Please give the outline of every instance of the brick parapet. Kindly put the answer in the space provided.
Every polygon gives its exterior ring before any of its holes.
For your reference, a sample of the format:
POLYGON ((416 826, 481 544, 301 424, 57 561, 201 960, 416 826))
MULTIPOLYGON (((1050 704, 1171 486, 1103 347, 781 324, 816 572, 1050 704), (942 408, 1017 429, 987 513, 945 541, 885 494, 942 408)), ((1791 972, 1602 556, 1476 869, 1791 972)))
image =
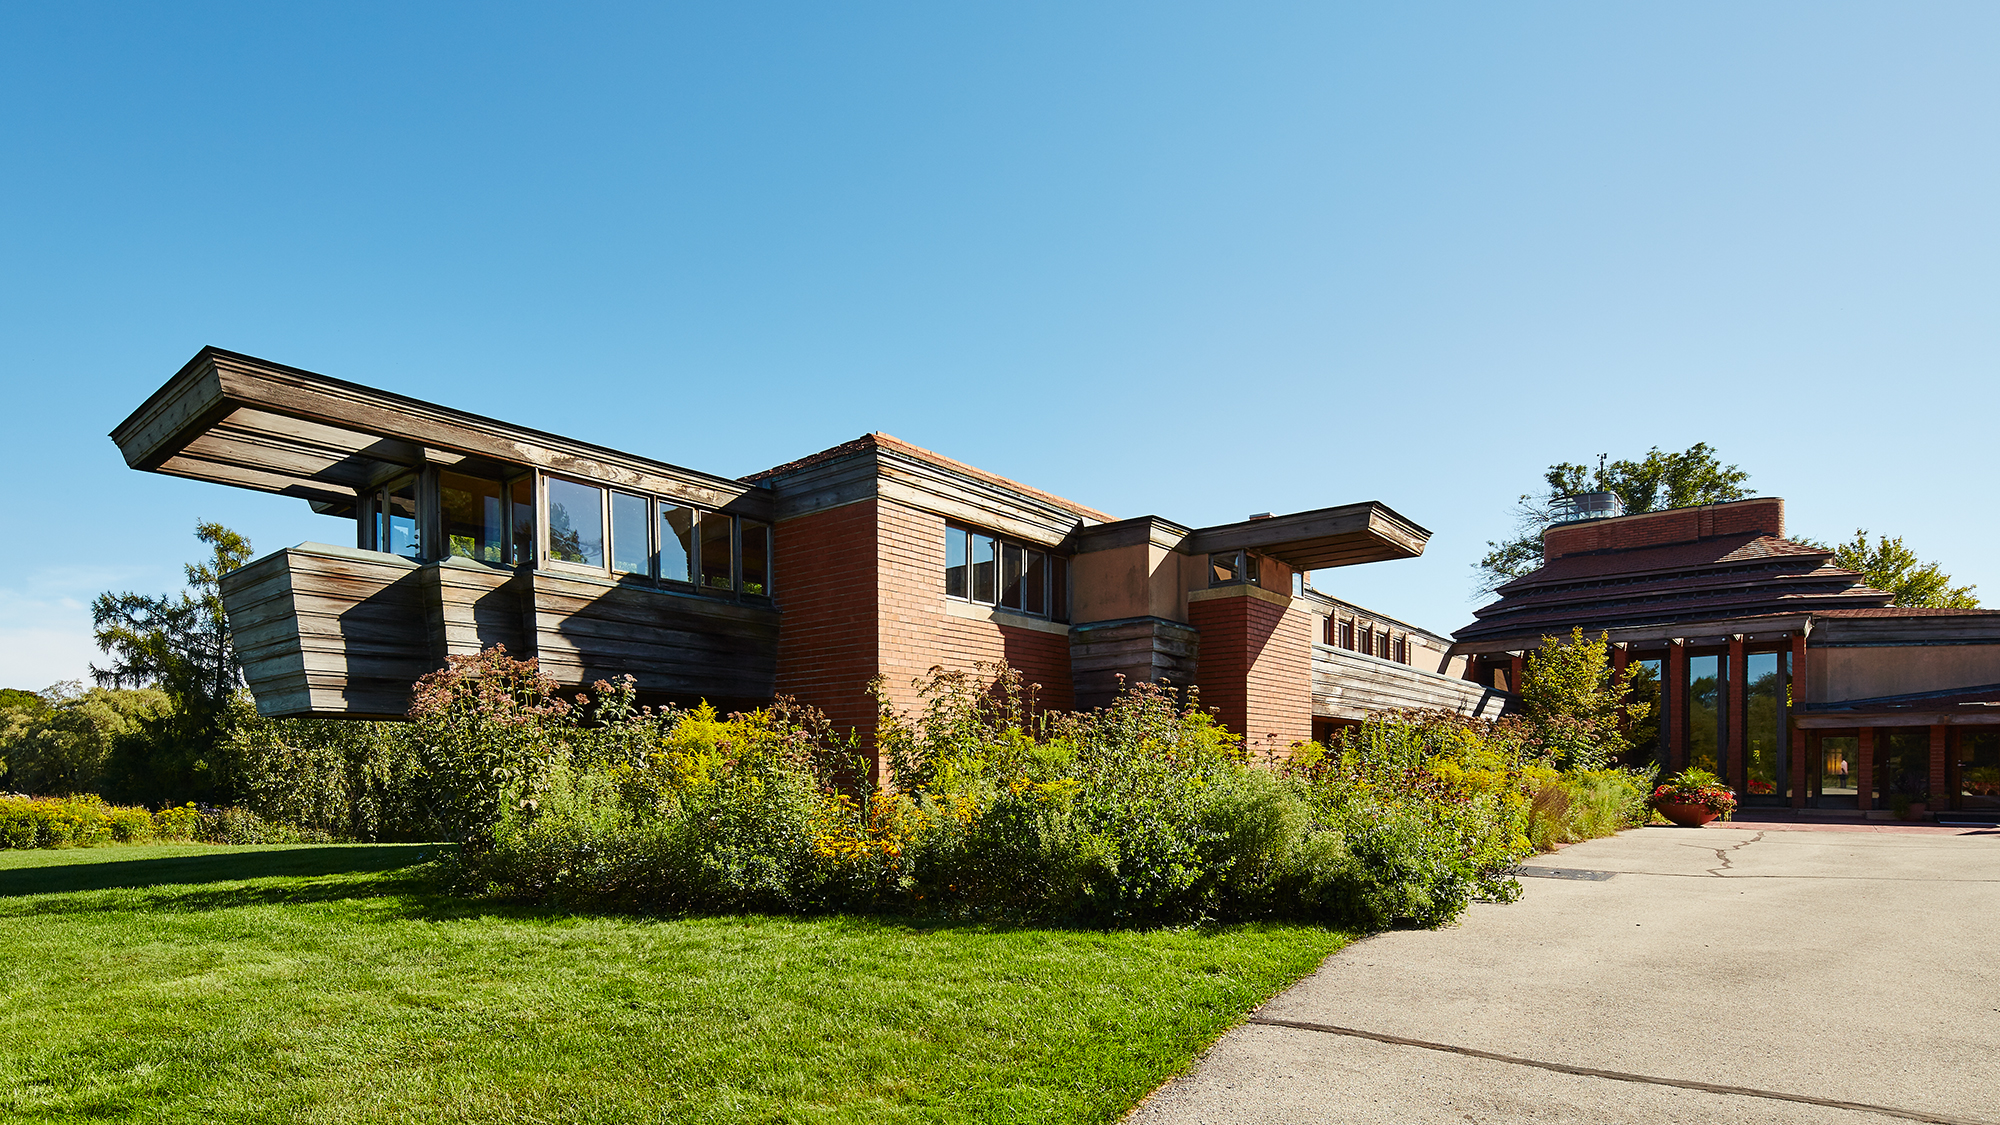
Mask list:
POLYGON ((1782 498, 1770 497, 1566 524, 1549 528, 1543 535, 1545 557, 1550 560, 1579 553, 1666 545, 1728 535, 1753 534, 1784 536, 1784 510, 1782 498))

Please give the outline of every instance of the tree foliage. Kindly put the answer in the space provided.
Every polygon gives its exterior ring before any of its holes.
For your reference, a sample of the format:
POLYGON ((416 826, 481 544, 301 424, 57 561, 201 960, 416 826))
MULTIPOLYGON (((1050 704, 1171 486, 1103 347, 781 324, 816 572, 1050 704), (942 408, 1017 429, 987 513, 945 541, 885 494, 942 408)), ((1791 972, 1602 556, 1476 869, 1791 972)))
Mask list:
POLYGON ((198 523, 194 536, 209 548, 207 559, 185 566, 186 589, 177 595, 101 594, 92 605, 97 645, 112 658, 107 667, 90 667, 99 685, 112 688, 157 687, 172 702, 171 713, 146 721, 140 734, 125 740, 107 768, 107 791, 137 800, 228 799, 231 781, 218 753, 242 679, 219 589, 220 579, 249 561, 252 546, 246 539, 216 522, 198 523))
POLYGON ((1906 547, 1901 537, 1879 536, 1871 547, 1868 530, 1858 528, 1853 539, 1832 547, 1835 565, 1862 573, 1867 585, 1894 594, 1897 607, 1977 608, 1980 604, 1974 593, 1976 585, 1953 586, 1951 576, 1943 572, 1937 562, 1921 562, 1913 551, 1906 547))
POLYGON ((1506 541, 1488 541, 1489 552, 1476 564, 1479 593, 1488 593, 1539 568, 1544 563, 1542 532, 1559 518, 1560 501, 1570 496, 1593 491, 1611 492, 1622 501, 1626 514, 1632 514, 1745 499, 1755 491, 1744 486, 1749 474, 1734 465, 1722 465, 1713 448, 1700 441, 1680 453, 1670 453, 1653 446, 1641 460, 1616 460, 1595 468, 1564 461, 1547 467, 1541 492, 1520 495, 1516 507, 1516 532, 1506 541))
POLYGON ((82 688, 82 684, 68 680, 39 693, 40 707, 11 706, 0 720, 0 755, 10 789, 39 795, 66 796, 99 792, 107 764, 121 741, 138 734, 145 723, 159 720, 171 713, 172 706, 165 693, 157 689, 82 688))
POLYGON ((1567 637, 1544 637, 1541 646, 1528 652, 1519 696, 1532 743, 1565 768, 1601 769, 1624 757, 1632 747, 1624 732, 1648 718, 1651 703, 1634 697, 1628 686, 1617 683, 1611 673, 1608 634, 1588 639, 1578 627, 1567 637))

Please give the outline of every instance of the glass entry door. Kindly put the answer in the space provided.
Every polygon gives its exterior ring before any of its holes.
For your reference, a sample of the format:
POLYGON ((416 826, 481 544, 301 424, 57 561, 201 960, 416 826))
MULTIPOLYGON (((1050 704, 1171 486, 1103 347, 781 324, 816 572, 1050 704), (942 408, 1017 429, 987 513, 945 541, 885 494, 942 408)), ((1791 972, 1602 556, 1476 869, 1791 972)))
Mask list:
POLYGON ((1861 779, 1858 773, 1859 738, 1854 734, 1822 734, 1808 740, 1809 767, 1807 773, 1810 790, 1807 803, 1810 807, 1831 808, 1858 808, 1858 796, 1861 779))

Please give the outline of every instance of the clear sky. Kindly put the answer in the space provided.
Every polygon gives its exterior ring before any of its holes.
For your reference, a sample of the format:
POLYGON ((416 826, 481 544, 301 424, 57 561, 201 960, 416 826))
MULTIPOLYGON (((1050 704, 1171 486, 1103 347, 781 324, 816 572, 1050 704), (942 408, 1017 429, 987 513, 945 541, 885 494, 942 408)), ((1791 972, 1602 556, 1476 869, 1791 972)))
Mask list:
POLYGON ((1720 4, 991 5, 13 4, 0 9, 0 334, 5 340, 0 446, 14 518, 0 562, 0 686, 37 687, 86 673, 90 598, 104 589, 174 590, 203 517, 243 530, 261 551, 352 533, 297 501, 129 471, 105 434, 204 344, 216 345, 729 476, 745 474, 877 429, 1124 517, 1152 513, 1192 525, 1378 498, 1436 533, 1423 559, 1320 573, 1321 588, 1445 633, 1471 620, 1471 565, 1548 463, 1710 442, 1788 506, 1793 531, 1830 539, 1862 527, 1892 532, 2000 605, 1994 485, 2000 282, 2000 5, 1720 4))

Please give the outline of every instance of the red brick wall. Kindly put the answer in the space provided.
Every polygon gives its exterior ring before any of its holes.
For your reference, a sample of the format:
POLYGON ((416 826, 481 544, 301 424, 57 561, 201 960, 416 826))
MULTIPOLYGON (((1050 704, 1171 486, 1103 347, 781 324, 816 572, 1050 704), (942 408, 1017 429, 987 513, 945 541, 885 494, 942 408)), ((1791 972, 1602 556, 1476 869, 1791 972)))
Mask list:
POLYGON ((1544 536, 1545 555, 1551 559, 1582 552, 1650 546, 1693 541, 1703 538, 1755 532, 1777 536, 1784 535, 1783 499, 1772 497, 1586 522, 1549 529, 1544 536))
POLYGON ((1244 736, 1247 748, 1262 751, 1281 751, 1312 736, 1311 693, 1311 616, 1251 595, 1190 601, 1189 620, 1200 632, 1197 681, 1203 706, 1216 708, 1225 727, 1244 736))
POLYGON ((782 614, 775 689, 825 711, 839 729, 858 729, 866 739, 872 736, 877 712, 865 689, 878 664, 876 548, 877 501, 868 500, 784 521, 774 529, 774 594, 782 614))
POLYGON ((919 702, 913 685, 934 667, 971 672, 979 662, 1007 663, 1021 672, 1026 682, 1040 685, 1038 700, 1049 709, 1067 709, 1074 704, 1067 635, 947 616, 943 588, 945 520, 939 516, 887 500, 878 502, 879 604, 880 666, 890 698, 901 709, 914 710, 919 702))

